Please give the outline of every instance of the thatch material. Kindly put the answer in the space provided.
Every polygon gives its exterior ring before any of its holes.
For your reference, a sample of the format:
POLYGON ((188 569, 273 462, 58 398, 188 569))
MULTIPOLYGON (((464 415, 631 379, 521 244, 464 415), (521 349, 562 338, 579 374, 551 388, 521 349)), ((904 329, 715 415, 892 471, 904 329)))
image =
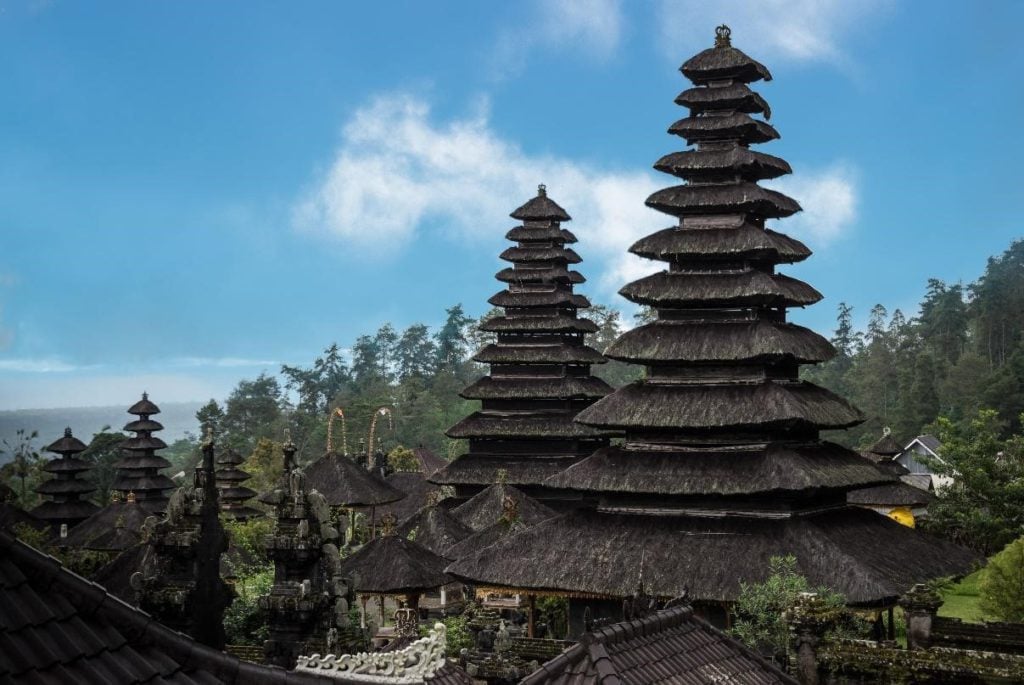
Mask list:
POLYGON ((412 540, 423 547, 438 555, 451 559, 447 552, 453 545, 473 534, 473 530, 458 520, 443 507, 436 505, 430 505, 421 509, 411 517, 405 520, 395 531, 398 536, 412 540))
POLYGON ((536 246, 528 245, 520 247, 509 247, 498 256, 503 260, 517 263, 542 262, 556 262, 572 264, 580 263, 582 259, 574 250, 560 246, 536 246))
POLYGON ((690 116, 677 121, 670 126, 669 133, 683 137, 690 144, 707 141, 736 140, 744 144, 763 143, 780 138, 779 134, 771 125, 740 112, 724 115, 690 116))
POLYGON ((591 347, 583 345, 551 344, 490 344, 481 349, 473 358, 477 362, 487 364, 598 364, 606 361, 603 355, 591 347))
POLYGON ((633 302, 656 307, 682 308, 687 307, 728 307, 759 306, 778 307, 805 306, 820 301, 823 297, 820 292, 804 282, 779 274, 769 274, 756 269, 737 273, 695 273, 663 271, 632 282, 620 289, 619 293, 633 302))
POLYGON ((601 628, 585 634, 579 642, 551 660, 521 681, 521 685, 594 685, 668 683, 675 685, 706 685, 710 683, 731 683, 749 685, 797 685, 797 681, 738 640, 720 631, 695 615, 692 606, 684 605, 601 628))
POLYGON ((697 87, 686 89, 676 97, 675 103, 690 109, 693 114, 717 110, 733 110, 751 114, 756 113, 763 113, 766 119, 770 119, 771 111, 767 102, 756 92, 752 90, 745 83, 734 83, 727 86, 711 88, 703 87, 697 87))
POLYGON ((559 240, 565 243, 574 243, 578 242, 577 237, 570 231, 555 225, 533 225, 529 226, 515 226, 506 233, 505 238, 515 242, 559 240))
POLYGON ((631 246, 629 251, 640 256, 663 261, 707 259, 766 261, 773 263, 794 263, 807 258, 812 253, 803 243, 775 231, 763 229, 749 223, 742 223, 738 228, 730 228, 690 230, 671 227, 642 238, 631 246))
POLYGON ((664 385, 640 381, 623 387, 579 413, 576 421, 590 426, 634 431, 638 429, 677 430, 739 429, 753 427, 783 430, 846 428, 863 422, 863 414, 843 399, 820 387, 804 382, 767 382, 743 385, 664 385))
POLYGON ((690 58, 680 67, 680 71, 689 79, 699 85, 714 81, 728 80, 745 83, 761 80, 771 81, 772 77, 768 69, 762 64, 751 58, 741 51, 728 45, 723 45, 705 50, 690 58))
POLYGON ((556 283, 581 284, 586 280, 579 272, 562 267, 558 267, 534 269, 526 269, 509 267, 499 271, 495 276, 498 281, 510 283, 556 283))
POLYGON ((801 210, 799 204, 794 200, 776 191, 766 189, 748 181, 743 183, 714 185, 690 185, 676 186, 657 191, 648 197, 646 201, 647 206, 670 215, 682 217, 695 214, 732 213, 740 212, 753 214, 766 218, 780 218, 790 216, 801 210))
POLYGON ((570 439, 585 438, 596 439, 605 436, 609 433, 576 423, 572 416, 560 411, 535 411, 531 412, 515 411, 502 412, 494 411, 481 411, 473 414, 454 425, 445 432, 448 437, 457 438, 482 438, 505 439, 515 438, 530 439, 570 439))
POLYGON ((480 530, 475 532, 449 547, 445 556, 450 559, 455 560, 475 554, 499 541, 515 535, 529 527, 520 520, 507 521, 499 520, 480 530))
POLYGON ((72 526, 86 519, 99 509, 94 503, 79 499, 83 496, 96 490, 93 484, 81 478, 81 474, 93 469, 93 464, 74 456, 86 449, 86 445, 73 436, 71 429, 66 428, 62 437, 49 445, 44 449, 60 455, 43 466, 43 470, 54 475, 52 479, 45 480, 34 489, 37 493, 50 499, 33 509, 31 514, 48 523, 55 531, 63 525, 72 526))
POLYGON ((71 429, 67 427, 62 437, 52 443, 44 448, 45 451, 64 455, 71 455, 79 453, 87 449, 87 446, 80 440, 73 436, 71 429))
POLYGON ((711 362, 776 363, 786 358, 801 363, 816 363, 831 359, 836 352, 827 340, 815 332, 797 325, 765 320, 716 322, 659 320, 626 332, 607 348, 606 354, 609 358, 648 365, 711 362))
POLYGON ((654 169, 688 180, 698 180, 714 176, 721 177, 724 173, 738 174, 750 180, 772 179, 792 172, 791 166, 783 159, 743 147, 733 147, 725 150, 714 150, 698 149, 675 152, 665 155, 654 164, 654 169))
POLYGON ((415 542, 395 535, 386 535, 372 540, 350 556, 342 560, 340 571, 342 575, 353 578, 356 593, 362 594, 413 594, 420 593, 446 585, 454 580, 444 571, 449 561, 415 542))
POLYGON ((513 333, 517 332, 530 333, 548 332, 553 333, 592 333, 597 332, 598 326, 589 320, 566 315, 557 315, 555 316, 517 316, 513 317, 499 316, 492 317, 481 324, 479 328, 483 332, 513 333))
MULTIPOLYGON (((129 422, 124 427, 124 431, 135 432, 140 432, 144 431, 153 432, 159 431, 164 429, 164 426, 160 423, 146 416, 129 422)), ((152 405, 151 401, 149 404, 152 405)))
POLYGON ((495 483, 482 491, 466 502, 455 508, 451 514, 474 531, 482 531, 500 520, 505 511, 505 499, 510 498, 516 503, 518 520, 526 526, 530 526, 555 516, 555 512, 515 487, 505 483, 495 483))
POLYGON ((363 468, 347 457, 336 452, 328 452, 304 469, 307 487, 319 491, 331 506, 358 507, 367 507, 390 503, 405 497, 405 494, 363 468))
POLYGON ((16 526, 25 525, 36 530, 42 530, 47 528, 47 523, 39 519, 33 515, 7 500, 0 500, 0 531, 13 532, 16 526))
POLYGON ((536 452, 527 456, 517 455, 464 454, 457 458, 443 469, 431 476, 430 481, 442 485, 462 485, 485 486, 492 484, 497 480, 500 472, 504 472, 507 482, 512 485, 532 485, 543 483, 549 478, 561 472, 581 459, 582 455, 542 455, 543 444, 539 444, 536 452))
POLYGON ((558 306, 568 306, 578 308, 589 308, 592 303, 584 296, 575 294, 567 291, 557 290, 548 292, 526 291, 520 291, 512 292, 504 290, 487 299, 489 303, 497 307, 542 307, 546 308, 558 306))
POLYGON ((768 498, 803 496, 816 497, 828 492, 885 483, 885 487, 892 485, 892 477, 881 472, 854 452, 833 443, 778 443, 762 445, 651 450, 642 446, 604 448, 545 481, 546 486, 596 493, 660 495, 696 494, 702 497, 713 496, 729 497, 759 495, 768 498))
POLYGON ((100 508, 90 500, 75 500, 66 501, 45 501, 32 510, 32 515, 41 520, 48 522, 52 525, 59 526, 60 523, 67 523, 69 527, 85 520, 97 512, 100 508))
POLYGON ((389 515, 393 517, 395 522, 402 522, 413 516, 425 506, 431 493, 439 493, 439 488, 427 481, 426 476, 420 472, 395 472, 385 478, 386 482, 394 488, 404 493, 405 497, 394 502, 376 507, 373 513, 372 523, 378 525, 389 515))
POLYGON ((786 519, 774 519, 673 516, 639 516, 582 510, 537 524, 450 565, 450 573, 479 585, 527 590, 578 592, 614 597, 628 597, 637 588, 642 570, 644 584, 655 596, 672 597, 688 586, 691 596, 705 600, 732 602, 738 597, 741 583, 761 582, 766 576, 770 557, 792 554, 797 558, 798 570, 814 586, 826 586, 843 594, 852 604, 871 605, 891 604, 913 584, 941 576, 965 574, 981 559, 961 548, 905 527, 867 509, 845 508, 786 519), (639 549, 645 552, 641 570, 639 549))
POLYGON ((891 432, 886 427, 882 437, 869 448, 868 452, 879 457, 890 459, 902 453, 903 449, 897 441, 892 436, 891 432))
POLYGON ((143 393, 141 400, 128 409, 128 413, 134 415, 138 418, 126 424, 125 430, 136 433, 134 437, 129 438, 122 442, 121 447, 124 457, 114 465, 118 471, 112 487, 126 497, 130 494, 134 495, 143 506, 154 512, 162 511, 168 501, 168 492, 176 487, 172 480, 158 471, 171 465, 167 460, 155 454, 155 450, 162 449, 167 446, 161 439, 152 435, 154 431, 162 430, 163 426, 149 417, 160 412, 159 408, 143 393))
POLYGON ((897 482, 866 488, 854 490, 848 493, 847 501, 852 504, 862 505, 920 507, 929 505, 934 499, 933 494, 902 482, 897 482))
POLYGON ((430 450, 424 447, 418 447, 413 450, 415 456, 419 464, 419 468, 421 473, 428 477, 439 470, 445 467, 449 462, 448 460, 435 454, 430 450))
POLYGON ((463 390, 459 395, 466 399, 577 399, 598 398, 606 395, 613 390, 606 382, 599 378, 591 376, 566 376, 551 378, 545 378, 508 376, 500 377, 485 376, 463 390))
POLYGON ((103 536, 109 536, 119 528, 138 535, 148 517, 152 515, 151 511, 137 502, 112 502, 72 528, 61 544, 73 548, 94 549, 93 542, 103 536))
POLYGON ((141 570, 143 562, 148 551, 148 544, 136 544, 123 550, 112 559, 97 570, 89 579, 103 587, 106 591, 130 605, 136 605, 136 591, 131 585, 131 578, 133 574, 141 570))
POLYGON ((538 221, 568 221, 572 219, 565 210, 547 196, 545 187, 541 185, 537 196, 533 198, 512 212, 510 217, 527 222, 538 221))

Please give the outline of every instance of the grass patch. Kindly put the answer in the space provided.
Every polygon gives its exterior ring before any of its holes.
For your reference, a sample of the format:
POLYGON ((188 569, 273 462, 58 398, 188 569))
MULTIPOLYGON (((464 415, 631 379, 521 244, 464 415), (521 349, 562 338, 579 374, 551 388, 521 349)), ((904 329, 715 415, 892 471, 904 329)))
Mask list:
POLYGON ((986 620, 993 620, 980 608, 980 582, 982 570, 979 570, 967 576, 941 593, 944 602, 937 613, 942 617, 959 618, 966 622, 979 623, 986 620))

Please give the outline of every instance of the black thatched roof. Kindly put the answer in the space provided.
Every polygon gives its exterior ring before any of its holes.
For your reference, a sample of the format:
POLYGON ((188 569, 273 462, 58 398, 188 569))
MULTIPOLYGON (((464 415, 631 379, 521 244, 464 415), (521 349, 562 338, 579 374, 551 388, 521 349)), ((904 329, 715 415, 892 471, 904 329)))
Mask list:
POLYGON ((473 530, 458 520, 443 507, 436 505, 430 505, 423 508, 411 517, 405 520, 395 531, 398 536, 412 540, 435 554, 448 558, 454 558, 447 555, 447 551, 455 544, 473 534, 473 530))
POLYGON ((430 450, 424 447, 418 447, 413 450, 415 456, 419 463, 421 472, 426 476, 430 476, 437 471, 443 468, 449 463, 448 460, 435 454, 430 450))
POLYGON ((0 532, 0 681, 16 683, 116 683, 120 685, 163 683, 178 685, 283 685, 308 683, 322 685, 353 680, 290 672, 249 662, 204 645, 155 621, 152 617, 106 592, 104 588, 64 569, 58 561, 0 532))
POLYGON ((475 531, 481 531, 497 522, 504 515, 505 497, 510 498, 516 502, 518 520, 528 527, 554 516, 554 511, 530 497, 514 486, 503 483, 495 483, 454 509, 451 515, 475 531))
POLYGON ((506 290, 498 293, 488 299, 489 303, 497 307, 533 308, 564 307, 572 307, 580 309, 590 308, 591 304, 587 298, 581 295, 577 295, 570 292, 557 290, 548 292, 528 291, 521 291, 511 292, 506 290))
POLYGON ((613 390, 606 382, 596 377, 588 376, 533 377, 505 376, 501 377, 485 376, 464 389, 459 395, 466 399, 579 399, 598 398, 606 395, 613 390))
POLYGON ((463 454, 444 468, 431 476, 430 481, 443 485, 460 485, 486 486, 496 482, 501 472, 505 474, 506 482, 512 485, 532 485, 544 482, 581 459, 583 455, 545 455, 539 452, 544 445, 537 445, 537 452, 526 455, 463 454))
POLYGON ((51 452, 63 455, 70 455, 79 453, 87 449, 86 445, 72 434, 71 428, 66 428, 62 437, 52 443, 44 448, 45 451, 51 452))
POLYGON ((499 316, 491 317, 480 325, 479 330, 486 332, 509 333, 592 333, 598 330, 598 326, 589 320, 567 315, 557 315, 553 316, 499 316))
POLYGON ((167 492, 175 487, 175 483, 158 471, 171 465, 167 460, 155 454, 155 450, 166 448, 166 444, 159 438, 152 435, 154 431, 162 430, 163 426, 148 417, 159 412, 159 408, 143 393, 142 399, 127 410, 140 418, 125 425, 125 430, 136 433, 136 435, 123 441, 120 445, 123 453, 122 459, 116 463, 117 473, 112 488, 127 496, 130 492, 145 506, 153 511, 162 511, 168 500, 167 492))
POLYGON ((805 382, 774 382, 727 385, 661 385, 651 382, 638 381, 623 387, 577 414, 577 421, 590 426, 631 431, 639 429, 678 430, 734 429, 754 426, 790 430, 802 427, 814 429, 844 428, 859 424, 863 419, 862 413, 844 400, 824 389, 805 382))
POLYGON ((719 177, 726 173, 737 174, 752 180, 772 179, 792 172, 792 168, 785 160, 768 154, 742 147, 733 147, 725 150, 713 149, 696 149, 669 153, 658 160, 654 165, 654 169, 688 180, 700 180, 715 176, 719 177))
POLYGON ((766 218, 780 218, 790 216, 801 210, 799 204, 794 200, 776 191, 765 189, 749 181, 736 184, 710 185, 686 185, 670 187, 653 193, 646 201, 647 206, 662 212, 679 217, 698 214, 728 213, 743 212, 766 218))
POLYGON ((713 116, 691 116, 678 120, 669 127, 669 133, 685 138, 689 144, 707 141, 716 141, 726 139, 739 141, 745 144, 763 143, 780 138, 777 131, 770 125, 740 112, 713 116))
POLYGON ((811 252, 803 243, 785 235, 744 222, 742 224, 717 228, 687 229, 676 227, 670 227, 641 239, 631 246, 630 252, 644 257, 666 261, 674 259, 678 260, 711 259, 715 257, 732 260, 741 259, 787 263, 798 262, 810 256, 811 252))
POLYGON ((575 243, 579 241, 574 234, 570 231, 553 224, 534 224, 527 226, 516 226, 509 230, 505 235, 506 239, 513 241, 536 241, 559 240, 565 243, 575 243))
POLYGON ((825 361, 833 357, 836 351, 827 340, 815 332, 797 325, 761 319, 753 321, 727 321, 711 323, 691 321, 658 320, 625 332, 607 348, 606 354, 609 358, 650 365, 675 364, 682 362, 776 362, 788 358, 799 363, 813 363, 825 361))
POLYGON ((519 520, 508 521, 500 519, 483 529, 475 532, 449 547, 445 556, 452 560, 457 560, 474 554, 492 545, 501 540, 514 535, 526 529, 528 525, 519 520))
POLYGON ((323 495, 331 506, 360 507, 375 506, 390 503, 405 497, 404 493, 363 468, 347 457, 336 452, 328 452, 304 469, 307 484, 309 488, 315 489, 323 495))
POLYGON ((33 515, 49 524, 55 529, 63 525, 73 526, 96 512, 98 507, 91 502, 79 499, 84 495, 95 491, 96 487, 92 483, 80 478, 80 474, 93 469, 93 464, 73 456, 87 449, 83 442, 74 437, 70 428, 66 428, 62 437, 49 445, 45 449, 61 456, 50 461, 43 467, 44 471, 54 474, 53 478, 43 481, 34 489, 37 493, 49 498, 33 510, 33 515))
POLYGON ((508 267, 497 272, 495 277, 498 281, 515 284, 536 283, 550 283, 579 284, 587 281, 578 271, 570 270, 565 267, 537 268, 516 268, 508 267))
POLYGON ((729 29, 723 26, 719 28, 719 34, 715 47, 705 50, 690 58, 680 67, 680 71, 695 84, 702 85, 714 81, 730 81, 746 83, 762 80, 770 81, 772 77, 768 69, 762 64, 751 58, 741 51, 731 46, 729 39, 729 29))
POLYGON ((823 296, 815 289, 802 281, 779 274, 768 274, 759 270, 752 269, 733 273, 694 273, 662 271, 629 283, 618 292, 632 302, 661 308, 708 307, 737 307, 757 305, 769 307, 805 306, 821 300, 823 296))
POLYGON ((791 554, 797 557, 798 570, 814 586, 827 586, 843 594, 852 605, 889 605, 914 584, 938 577, 968 573, 980 559, 969 551, 903 526, 868 509, 842 508, 809 515, 778 519, 746 517, 645 516, 581 510, 537 524, 452 564, 448 571, 479 586, 622 597, 630 596, 640 580, 640 550, 644 550, 643 581, 653 595, 672 598, 685 586, 694 598, 731 602, 738 597, 741 583, 761 582, 766 576, 770 557, 791 554))
POLYGON ((695 615, 691 606, 686 605, 656 612, 640 618, 603 627, 586 634, 574 645, 522 680, 520 685, 644 685, 654 683, 672 683, 676 685, 705 685, 709 683, 742 683, 746 685, 797 685, 796 681, 754 651, 695 615))
POLYGON ((563 411, 552 410, 527 412, 523 411, 510 411, 506 412, 490 411, 476 412, 448 429, 445 434, 453 438, 475 438, 508 439, 515 438, 548 440, 584 438, 589 439, 600 439, 609 433, 578 423, 563 411))
POLYGON ((449 562, 418 543, 396 535, 386 535, 370 541, 352 555, 342 560, 341 572, 344 576, 353 578, 356 592, 362 594, 403 594, 420 593, 452 582, 452 578, 443 571, 449 562))
POLYGON ((473 356, 474 361, 487 364, 598 364, 607 362, 601 353, 589 346, 545 343, 535 344, 507 343, 502 345, 488 344, 473 356))
POLYGON ((572 264, 580 263, 582 259, 574 250, 560 246, 527 245, 522 247, 509 247, 498 256, 503 260, 517 263, 542 262, 562 262, 572 264))
POLYGON ((527 222, 543 220, 552 221, 568 221, 572 219, 565 210, 547 196, 546 187, 542 184, 538 189, 538 195, 521 206, 511 213, 510 217, 527 222))
POLYGON ((47 528, 47 523, 9 501, 5 500, 0 500, 0 531, 12 532, 17 525, 26 525, 37 530, 42 530, 47 528))
POLYGON ((387 476, 385 480, 388 484, 406 495, 402 499, 376 507, 373 513, 373 523, 378 524, 388 515, 393 516, 396 522, 403 522, 414 515, 426 505, 430 494, 439 492, 439 488, 427 481, 427 477, 422 472, 396 472, 387 476))
POLYGON ((694 113, 699 113, 712 110, 731 110, 749 113, 763 113, 766 119, 770 119, 770 108, 768 104, 759 94, 752 90, 745 83, 734 83, 726 86, 713 88, 697 87, 686 89, 676 97, 675 103, 688 108, 694 113))
MULTIPOLYGON (((148 393, 143 392, 141 400, 132 405, 127 411, 127 413, 142 417, 148 417, 160 413, 160 408, 148 399, 148 393)), ((128 430, 135 430, 133 429, 125 429, 128 430)))
POLYGON ((140 543, 126 549, 115 556, 89 577, 92 581, 102 586, 107 592, 129 604, 136 605, 136 591, 131 585, 131 577, 135 572, 140 571, 149 548, 148 544, 140 543))
POLYGON ((133 533, 138 534, 147 518, 152 513, 139 502, 111 502, 80 523, 71 528, 67 537, 60 543, 69 547, 88 549, 94 549, 92 545, 93 541, 114 531, 120 526, 133 533))
POLYGON ((614 446, 602 449, 546 481, 547 486, 599 493, 677 495, 690 492, 702 496, 747 496, 757 494, 768 496, 816 495, 823 492, 881 483, 891 484, 892 477, 881 472, 854 452, 833 443, 778 443, 738 447, 697 447, 660 450, 614 446))
POLYGON ((67 501, 46 501, 34 508, 31 513, 37 518, 57 526, 61 523, 66 523, 71 526, 88 518, 100 509, 97 505, 87 500, 72 499, 67 501))
POLYGON ((935 498, 933 494, 902 482, 896 482, 873 487, 854 490, 848 493, 847 501, 852 504, 864 505, 917 507, 926 506, 935 498))
POLYGON ((899 443, 893 438, 888 428, 886 428, 881 438, 872 445, 868 450, 871 454, 890 459, 900 454, 903 450, 899 443))

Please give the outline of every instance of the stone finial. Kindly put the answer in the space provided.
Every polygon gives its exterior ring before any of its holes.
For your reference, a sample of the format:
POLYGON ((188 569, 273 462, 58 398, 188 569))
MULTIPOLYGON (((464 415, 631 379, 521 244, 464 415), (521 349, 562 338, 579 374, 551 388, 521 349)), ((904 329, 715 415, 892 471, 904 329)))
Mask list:
POLYGON ((64 437, 72 437, 72 430, 70 427, 66 427, 64 431, 64 437))
POLYGON ((382 536, 388 536, 395 534, 396 518, 390 511, 381 517, 382 536))
POLYGON ((545 197, 547 196, 546 189, 546 185, 542 183, 538 185, 538 196, 541 197, 545 197))
POLYGON ((731 30, 727 25, 723 24, 715 28, 715 48, 731 47, 731 30))
POLYGON ((432 507, 437 506, 439 503, 441 498, 441 494, 438 490, 433 490, 428 492, 426 496, 426 502, 427 506, 432 507))
POLYGON ((502 511, 501 520, 508 524, 518 521, 519 517, 518 509, 519 503, 514 497, 506 494, 502 500, 502 511))
POLYGON ((495 480, 496 484, 500 484, 502 485, 507 484, 508 478, 508 473, 507 469, 500 468, 496 470, 495 480))

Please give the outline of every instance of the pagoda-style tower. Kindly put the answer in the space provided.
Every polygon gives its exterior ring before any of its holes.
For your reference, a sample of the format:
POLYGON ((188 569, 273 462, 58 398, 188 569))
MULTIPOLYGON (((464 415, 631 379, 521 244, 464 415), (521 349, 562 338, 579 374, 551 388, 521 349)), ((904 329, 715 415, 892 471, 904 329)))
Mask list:
POLYGON ((601 354, 584 343, 585 334, 598 330, 593 321, 577 316, 578 310, 591 307, 586 297, 573 293, 573 286, 586 280, 570 266, 581 262, 580 256, 566 244, 578 242, 575 236, 559 224, 571 220, 565 210, 548 197, 542 184, 537 195, 510 215, 523 223, 510 230, 506 237, 515 244, 500 255, 513 265, 498 272, 496 278, 508 286, 488 301, 505 312, 487 320, 480 329, 496 334, 496 342, 481 349, 473 359, 490 366, 490 373, 460 393, 466 399, 481 400, 482 408, 448 430, 448 437, 469 439, 469 451, 430 478, 432 482, 455 486, 457 499, 465 500, 495 482, 498 470, 506 470, 509 483, 538 498, 559 499, 565 495, 542 486, 543 481, 608 443, 605 432, 573 423, 575 414, 612 390, 604 381, 591 375, 590 364, 605 362, 601 354))
POLYGON ((969 552, 909 529, 871 511, 849 507, 845 497, 851 489, 893 480, 855 452, 819 438, 819 430, 851 427, 863 421, 860 412, 836 395, 799 379, 799 366, 826 360, 835 352, 824 337, 786 321, 788 308, 812 304, 822 297, 812 286, 776 272, 777 266, 804 260, 811 253, 802 243, 766 227, 766 222, 799 212, 796 201, 757 183, 791 172, 787 162, 749 148, 780 137, 773 127, 752 115, 770 116, 768 105, 748 84, 771 76, 765 67, 730 45, 729 28, 722 26, 713 47, 686 61, 681 70, 695 85, 675 100, 691 112, 668 129, 692 147, 661 158, 654 167, 685 181, 648 197, 647 205, 674 218, 678 223, 639 240, 630 251, 668 264, 666 269, 626 285, 620 292, 630 301, 654 308, 658 319, 624 334, 605 351, 608 357, 643 366, 647 375, 584 409, 576 419, 585 426, 625 432, 624 445, 605 448, 547 481, 548 486, 580 490, 599 500, 598 506, 538 524, 452 565, 451 571, 478 584, 614 597, 627 597, 641 579, 654 595, 671 598, 687 588, 695 601, 734 602, 742 584, 765 578, 770 557, 793 554, 812 586, 829 586, 857 605, 889 606, 916 581, 968 571, 973 558, 969 552))
POLYGON ((218 468, 215 475, 222 512, 236 520, 245 520, 260 517, 263 513, 247 504, 248 500, 256 496, 257 492, 241 484, 251 478, 250 474, 239 467, 246 460, 241 454, 227 446, 217 458, 218 468))
POLYGON ((86 445, 73 436, 70 428, 66 428, 63 437, 46 447, 46 451, 60 455, 43 467, 44 471, 51 473, 54 477, 41 483, 36 489, 37 493, 50 498, 31 511, 33 515, 49 524, 54 534, 59 535, 98 511, 96 504, 80 498, 96 490, 95 486, 80 477, 93 468, 89 462, 74 456, 86 450, 86 445))
POLYGON ((167 491, 177 487, 172 480, 158 471, 169 466, 170 462, 155 453, 159 449, 167 448, 166 442, 152 434, 163 429, 161 424, 150 417, 161 412, 159 408, 148 399, 148 394, 143 392, 141 400, 130 407, 128 413, 139 417, 125 425, 124 430, 136 433, 135 437, 125 440, 121 445, 124 457, 114 465, 118 470, 113 489, 121 493, 124 500, 129 493, 133 493, 139 505, 154 513, 163 512, 168 502, 167 491))

